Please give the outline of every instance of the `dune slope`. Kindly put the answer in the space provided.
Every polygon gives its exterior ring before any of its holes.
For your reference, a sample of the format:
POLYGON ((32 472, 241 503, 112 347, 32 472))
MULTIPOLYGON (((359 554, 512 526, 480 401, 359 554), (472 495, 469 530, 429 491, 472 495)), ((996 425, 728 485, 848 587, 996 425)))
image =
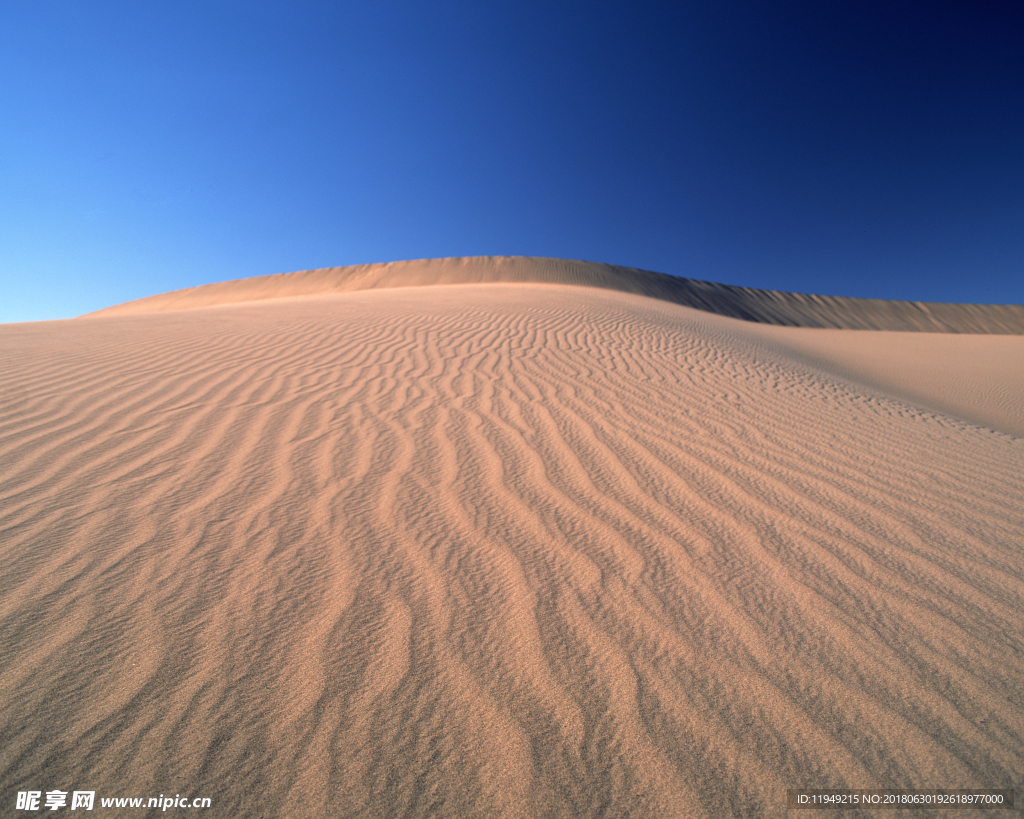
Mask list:
POLYGON ((481 283, 543 283, 596 287, 647 296, 721 315, 754 322, 797 327, 988 334, 1024 334, 1024 305, 989 305, 912 302, 813 295, 738 287, 600 263, 529 257, 470 257, 408 261, 311 270, 215 283, 157 295, 107 308, 90 315, 117 315, 218 306, 287 297, 418 286, 481 283))
POLYGON ((782 816, 790 787, 1024 787, 1024 440, 888 394, 811 358, 771 330, 636 295, 560 285, 489 284, 354 292, 179 311, 0 327, 0 657, 0 804, 13 806, 17 790, 95 789, 98 796, 210 796, 212 817, 599 817, 782 816))

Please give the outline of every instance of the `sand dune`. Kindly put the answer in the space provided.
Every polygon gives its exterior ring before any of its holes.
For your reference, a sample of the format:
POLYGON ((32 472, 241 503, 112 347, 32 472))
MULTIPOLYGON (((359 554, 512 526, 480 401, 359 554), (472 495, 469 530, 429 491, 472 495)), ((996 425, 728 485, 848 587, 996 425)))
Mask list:
POLYGON ((444 259, 430 259, 312 270, 217 283, 161 294, 107 308, 90 315, 118 315, 219 306, 278 298, 417 286, 483 283, 545 283, 596 287, 651 297, 725 316, 769 324, 798 327, 985 334, 1024 334, 1024 305, 986 305, 888 301, 781 292, 731 286, 613 265, 568 260, 525 257, 471 257, 444 259))
POLYGON ((240 817, 601 817, 781 816, 791 787, 997 787, 1024 790, 1024 401, 1002 367, 1024 373, 1024 337, 995 337, 892 334, 879 357, 875 333, 827 330, 827 344, 802 335, 819 331, 757 325, 634 294, 559 284, 471 284, 269 297, 257 281, 250 298, 219 306, 209 290, 83 320, 0 326, 0 775, 0 804, 12 808, 17 790, 96 789, 98 796, 191 795, 213 799, 204 815, 240 817), (946 370, 897 377, 938 351, 954 363, 946 370), (971 358, 997 350, 1000 366, 966 376, 971 358), (941 348, 906 344, 908 336, 950 342, 941 348))

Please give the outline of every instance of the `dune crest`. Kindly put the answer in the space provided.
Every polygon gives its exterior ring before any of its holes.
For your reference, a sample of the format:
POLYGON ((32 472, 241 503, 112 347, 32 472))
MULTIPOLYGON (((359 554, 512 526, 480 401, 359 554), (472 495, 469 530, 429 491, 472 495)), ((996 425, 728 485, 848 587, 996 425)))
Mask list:
POLYGON ((210 284, 153 296, 103 309, 89 315, 119 315, 225 305, 280 298, 418 286, 489 283, 542 283, 597 287, 651 297, 725 316, 755 322, 799 327, 957 333, 1024 334, 1024 305, 986 305, 907 302, 801 294, 737 287, 600 263, 545 258, 496 256, 419 260, 318 269, 210 284))
POLYGON ((0 657, 0 804, 13 807, 18 790, 89 789, 107 797, 179 794, 212 798, 211 817, 678 817, 783 816, 788 787, 1015 788, 1024 793, 1024 441, 872 388, 815 359, 790 338, 800 330, 755 325, 609 289, 495 283, 354 292, 0 327, 0 657))

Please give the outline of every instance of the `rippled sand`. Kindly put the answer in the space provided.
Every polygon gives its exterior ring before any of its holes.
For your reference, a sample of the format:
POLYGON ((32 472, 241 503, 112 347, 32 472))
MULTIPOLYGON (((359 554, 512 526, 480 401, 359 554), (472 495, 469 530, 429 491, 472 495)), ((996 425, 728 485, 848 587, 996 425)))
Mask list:
MULTIPOLYGON (((836 329, 827 349, 796 329, 753 325, 636 295, 551 284, 484 284, 355 292, 0 328, 0 806, 13 810, 16 790, 93 789, 103 796, 211 796, 210 817, 597 817, 782 816, 790 787, 1014 787, 1024 799, 1024 441, 1024 400, 998 368, 972 375, 969 355, 900 391, 897 363, 935 358, 893 340, 883 363, 872 363, 869 334, 836 329)), ((1024 338, 1004 335, 997 353, 1014 372, 1024 372, 1024 338)))

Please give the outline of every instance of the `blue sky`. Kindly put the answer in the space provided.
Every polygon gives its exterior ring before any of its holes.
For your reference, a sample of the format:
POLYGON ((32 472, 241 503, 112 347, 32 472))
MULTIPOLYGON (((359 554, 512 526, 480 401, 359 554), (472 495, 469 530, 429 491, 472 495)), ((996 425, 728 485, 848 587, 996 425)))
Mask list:
POLYGON ((658 3, 446 2, 122 2, 67 0, 1 0, 0 7, 0 323, 69 317, 133 298, 209 282, 317 267, 444 256, 535 255, 602 261, 739 285, 864 297, 1024 303, 1024 9, 1019 2, 770 2, 658 3))

